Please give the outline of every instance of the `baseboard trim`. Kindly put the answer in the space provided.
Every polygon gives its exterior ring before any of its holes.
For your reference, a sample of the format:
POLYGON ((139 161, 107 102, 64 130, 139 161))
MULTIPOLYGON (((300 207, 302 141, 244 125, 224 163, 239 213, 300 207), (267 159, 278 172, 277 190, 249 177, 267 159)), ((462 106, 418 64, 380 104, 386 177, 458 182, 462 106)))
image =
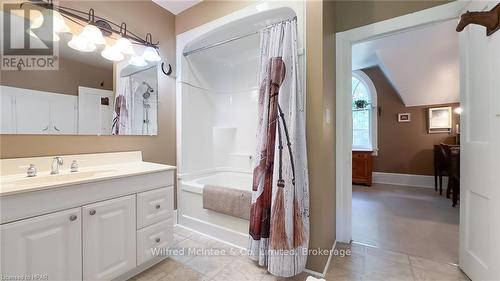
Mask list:
MULTIPOLYGON (((403 186, 417 187, 430 188, 434 188, 434 176, 423 175, 405 174, 392 173, 376 172, 372 172, 372 181, 375 183, 396 185, 403 186)), ((448 178, 443 176, 443 187, 447 186, 448 178)))

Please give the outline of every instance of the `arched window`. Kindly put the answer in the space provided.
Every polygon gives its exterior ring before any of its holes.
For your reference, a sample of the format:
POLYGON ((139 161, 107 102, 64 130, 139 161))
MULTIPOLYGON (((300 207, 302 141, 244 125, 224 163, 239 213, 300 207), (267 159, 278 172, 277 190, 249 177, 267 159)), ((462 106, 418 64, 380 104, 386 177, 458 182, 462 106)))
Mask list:
POLYGON ((377 150, 377 94, 374 85, 368 76, 363 71, 354 71, 352 78, 352 116, 353 140, 352 144, 353 150, 368 150, 376 152, 377 150))

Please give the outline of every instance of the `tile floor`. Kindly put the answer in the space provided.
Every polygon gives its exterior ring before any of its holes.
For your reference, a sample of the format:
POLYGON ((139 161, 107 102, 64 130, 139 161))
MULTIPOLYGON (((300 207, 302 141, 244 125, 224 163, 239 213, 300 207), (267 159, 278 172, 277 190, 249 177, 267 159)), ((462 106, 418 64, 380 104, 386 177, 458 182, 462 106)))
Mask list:
POLYGON ((458 263, 459 231, 459 207, 453 208, 451 200, 439 195, 434 189, 427 188, 403 187, 395 185, 375 184, 371 187, 353 186, 353 240, 359 242, 381 248, 450 263, 458 263))
MULTIPOLYGON (((277 278, 267 273, 265 269, 257 266, 245 256, 237 254, 238 249, 196 233, 192 232, 180 227, 176 227, 174 236, 175 244, 172 248, 181 249, 224 249, 228 251, 234 250, 235 255, 225 256, 182 255, 169 258, 131 279, 137 281, 230 281, 286 281, 303 281, 309 276, 304 273, 292 278, 277 278)), ((426 259, 356 244, 352 245, 340 244, 336 249, 343 250, 350 250, 353 254, 342 257, 338 256, 334 257, 326 277, 327 281, 393 281, 422 281, 426 280, 445 281, 452 280, 457 281, 468 280, 459 269, 451 265, 426 259)))

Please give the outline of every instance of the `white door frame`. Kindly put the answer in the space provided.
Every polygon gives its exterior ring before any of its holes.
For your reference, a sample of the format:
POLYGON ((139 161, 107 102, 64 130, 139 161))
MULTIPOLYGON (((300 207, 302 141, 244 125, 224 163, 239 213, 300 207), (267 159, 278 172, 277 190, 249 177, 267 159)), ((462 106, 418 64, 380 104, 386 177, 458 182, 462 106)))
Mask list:
POLYGON ((352 238, 352 119, 351 79, 352 75, 352 45, 358 43, 382 37, 432 23, 444 21, 456 18, 463 12, 465 6, 469 4, 470 0, 461 0, 410 14, 342 32, 336 34, 336 156, 336 173, 337 177, 336 186, 336 240, 340 242, 350 242, 352 238))

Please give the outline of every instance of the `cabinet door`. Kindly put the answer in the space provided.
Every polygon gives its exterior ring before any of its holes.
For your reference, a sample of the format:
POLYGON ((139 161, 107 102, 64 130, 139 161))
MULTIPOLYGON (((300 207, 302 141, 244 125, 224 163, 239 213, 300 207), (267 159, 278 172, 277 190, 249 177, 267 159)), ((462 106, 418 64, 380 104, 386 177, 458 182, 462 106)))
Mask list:
POLYGON ((83 280, 110 280, 128 271, 136 266, 136 246, 135 211, 135 195, 132 195, 85 206, 82 208, 83 216, 83 280))
POLYGON ((76 126, 77 126, 77 96, 65 95, 62 94, 58 95, 53 95, 50 106, 51 126, 50 130, 52 134, 76 134, 77 132, 76 126))
POLYGON ((1 271, 0 276, 27 276, 36 275, 40 276, 40 280, 81 280, 82 275, 81 260, 82 256, 81 243, 81 208, 72 209, 6 224, 0 226, 1 248, 1 271))
POLYGON ((16 124, 18 134, 46 134, 50 132, 50 102, 46 95, 27 94, 25 95, 17 95, 16 98, 16 124))

